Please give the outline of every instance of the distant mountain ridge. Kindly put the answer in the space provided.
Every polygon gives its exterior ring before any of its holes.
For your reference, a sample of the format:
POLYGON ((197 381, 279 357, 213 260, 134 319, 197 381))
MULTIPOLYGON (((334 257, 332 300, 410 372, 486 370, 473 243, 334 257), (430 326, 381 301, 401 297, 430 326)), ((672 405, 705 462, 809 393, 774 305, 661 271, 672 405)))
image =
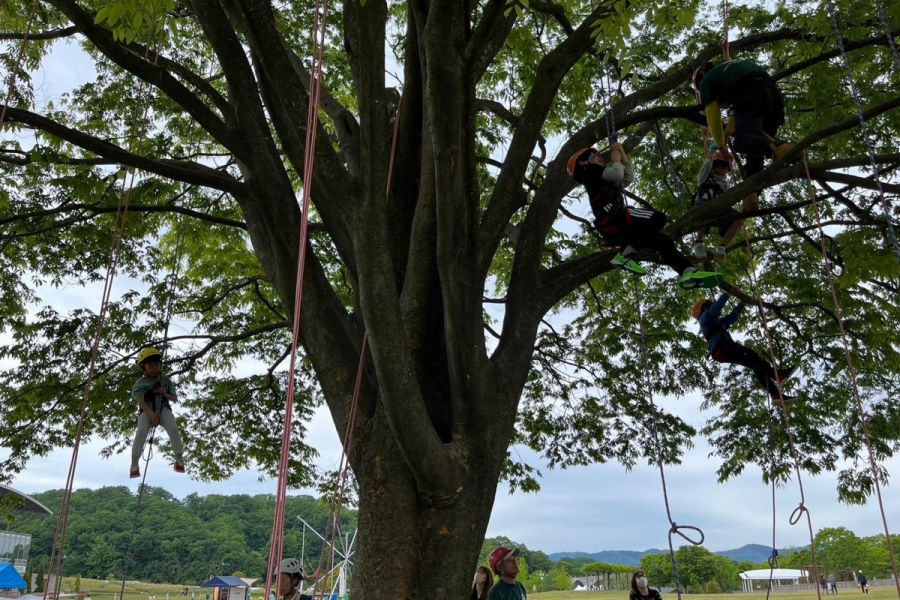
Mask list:
MULTIPOLYGON (((642 556, 667 553, 667 550, 657 549, 649 549, 643 551, 609 550, 591 553, 585 552, 557 552, 549 555, 551 560, 558 561, 564 558, 581 559, 587 558, 594 562, 600 562, 610 564, 633 566, 639 566, 642 556)), ((758 544, 748 544, 738 548, 713 553, 727 557, 737 562, 748 561, 755 563, 766 562, 771 554, 771 547, 758 544)))

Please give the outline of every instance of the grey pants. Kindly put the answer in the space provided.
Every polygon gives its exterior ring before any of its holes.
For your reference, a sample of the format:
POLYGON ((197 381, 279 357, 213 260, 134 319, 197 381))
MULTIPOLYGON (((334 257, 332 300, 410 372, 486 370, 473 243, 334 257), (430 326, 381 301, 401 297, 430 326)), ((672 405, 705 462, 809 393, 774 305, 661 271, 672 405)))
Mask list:
MULTIPOLYGON (((159 415, 160 424, 166 432, 169 438, 172 448, 173 453, 177 462, 183 462, 183 444, 175 419, 173 412, 168 408, 164 408, 159 415)), ((131 469, 138 468, 142 452, 151 427, 151 420, 148 412, 142 412, 139 416, 132 450, 131 469)))

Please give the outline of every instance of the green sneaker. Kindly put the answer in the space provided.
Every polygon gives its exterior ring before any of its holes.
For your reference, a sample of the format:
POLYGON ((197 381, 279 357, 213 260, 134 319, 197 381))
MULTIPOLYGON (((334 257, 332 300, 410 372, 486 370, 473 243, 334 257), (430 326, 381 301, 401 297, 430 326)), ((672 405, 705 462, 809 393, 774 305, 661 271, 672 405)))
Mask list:
POLYGON ((692 271, 682 274, 679 280, 679 286, 683 289, 706 288, 713 288, 722 284, 725 280, 721 274, 716 272, 698 271, 692 271))
POLYGON ((615 256, 610 262, 613 265, 639 275, 642 275, 646 274, 646 270, 635 260, 631 256, 627 256, 619 252, 615 256))

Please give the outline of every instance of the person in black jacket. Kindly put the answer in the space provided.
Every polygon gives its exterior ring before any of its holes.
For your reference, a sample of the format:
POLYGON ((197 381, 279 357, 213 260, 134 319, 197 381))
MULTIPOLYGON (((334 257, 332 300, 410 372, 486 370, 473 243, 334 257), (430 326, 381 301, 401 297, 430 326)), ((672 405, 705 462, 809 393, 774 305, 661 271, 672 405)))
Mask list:
POLYGON ((789 377, 796 368, 776 368, 753 350, 733 340, 728 330, 738 319, 743 311, 744 305, 740 304, 723 318, 722 313, 729 296, 723 292, 715 302, 708 299, 699 300, 692 308, 692 316, 699 321, 701 335, 707 340, 710 357, 717 362, 724 363, 738 364, 752 370, 757 381, 770 395, 773 401, 780 404, 787 404, 796 399, 781 393, 779 385, 789 377))
POLYGON ((632 165, 620 143, 611 143, 610 160, 608 165, 600 152, 594 148, 584 148, 573 154, 567 164, 567 171, 572 178, 586 189, 595 218, 594 226, 608 243, 619 246, 620 250, 611 261, 613 265, 640 275, 647 273, 637 260, 638 250, 645 248, 657 251, 664 262, 679 274, 679 286, 685 289, 701 287, 715 287, 724 281, 719 273, 698 271, 692 264, 676 247, 672 239, 661 231, 667 221, 666 215, 652 209, 640 207, 629 207, 625 205, 623 188, 633 181, 632 165))
POLYGON ((662 600, 661 595, 658 590, 650 588, 646 574, 642 571, 638 570, 633 575, 631 579, 631 591, 629 596, 629 600, 662 600))

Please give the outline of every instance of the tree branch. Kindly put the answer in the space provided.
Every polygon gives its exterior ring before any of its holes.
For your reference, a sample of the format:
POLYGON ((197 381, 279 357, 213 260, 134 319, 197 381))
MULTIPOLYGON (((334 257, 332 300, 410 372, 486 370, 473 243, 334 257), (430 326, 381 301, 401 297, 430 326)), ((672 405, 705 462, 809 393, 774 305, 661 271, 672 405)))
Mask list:
MULTIPOLYGON (((141 213, 167 213, 182 214, 191 218, 220 225, 246 230, 247 228, 245 223, 223 217, 219 217, 179 206, 169 205, 154 206, 150 205, 137 205, 129 204, 128 212, 141 213)), ((93 204, 72 204, 66 203, 59 206, 44 210, 22 213, 0 220, 0 226, 35 218, 39 218, 76 211, 82 211, 94 214, 101 214, 116 213, 119 209, 117 205, 104 206, 93 204)))
POLYGON ((182 107, 205 129, 220 143, 233 151, 240 149, 242 141, 195 95, 164 68, 142 58, 124 46, 114 41, 109 31, 94 24, 93 15, 85 11, 72 0, 49 0, 47 1, 68 17, 79 31, 104 54, 121 67, 146 82, 157 87, 182 107))
MULTIPOLYGON (((790 76, 814 65, 831 59, 840 56, 840 49, 836 47, 833 49, 822 53, 817 56, 801 61, 774 74, 773 79, 780 80, 790 76)), ((874 45, 887 45, 887 39, 884 33, 864 39, 854 41, 843 39, 844 50, 849 51, 863 48, 874 45)), ((900 30, 895 30, 891 33, 895 37, 900 35, 900 30)))
POLYGON ((77 32, 77 29, 74 25, 69 27, 59 28, 41 32, 33 32, 28 34, 17 32, 0 32, 0 41, 26 40, 46 40, 57 39, 71 36, 77 32))
POLYGON ((240 193, 243 189, 243 184, 231 176, 200 164, 187 161, 164 159, 154 159, 134 154, 106 141, 70 128, 41 115, 17 108, 9 107, 7 111, 7 121, 21 123, 40 130, 69 142, 85 150, 120 164, 137 168, 182 182, 209 187, 231 193, 240 193))

